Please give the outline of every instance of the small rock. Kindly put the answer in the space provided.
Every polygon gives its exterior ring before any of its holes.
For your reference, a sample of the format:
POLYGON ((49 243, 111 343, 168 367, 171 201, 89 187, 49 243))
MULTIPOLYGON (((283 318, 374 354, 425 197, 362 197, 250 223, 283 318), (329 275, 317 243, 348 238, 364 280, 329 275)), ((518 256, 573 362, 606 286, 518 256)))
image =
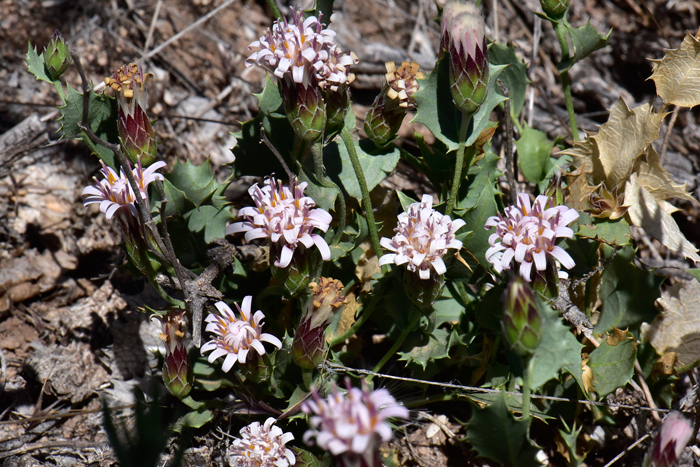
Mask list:
POLYGON ((26 282, 12 286, 7 292, 7 295, 11 301, 15 303, 19 303, 34 297, 40 293, 41 291, 40 287, 36 284, 29 282, 26 282))

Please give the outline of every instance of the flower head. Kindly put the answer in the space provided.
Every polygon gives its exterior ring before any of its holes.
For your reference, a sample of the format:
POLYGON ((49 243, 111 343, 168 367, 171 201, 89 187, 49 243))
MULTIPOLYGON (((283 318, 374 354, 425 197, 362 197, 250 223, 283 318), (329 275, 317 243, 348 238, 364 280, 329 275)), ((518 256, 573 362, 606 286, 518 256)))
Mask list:
POLYGON ((351 387, 348 379, 347 383, 347 392, 341 393, 335 384, 332 385, 331 394, 325 399, 321 399, 317 392, 313 391, 313 400, 307 400, 301 405, 304 413, 313 414, 310 419, 311 429, 304 434, 304 439, 308 444, 311 438, 316 438, 316 445, 330 452, 334 456, 353 454, 361 455, 366 454, 372 455, 378 449, 379 441, 388 441, 393 433, 385 420, 389 418, 408 418, 408 410, 403 406, 399 405, 386 389, 370 391, 364 381, 362 389, 351 387))
POLYGON ((691 437, 693 433, 693 426, 691 421, 686 418, 679 412, 673 411, 665 419, 645 458, 644 467, 672 467, 677 466, 680 456, 691 437))
POLYGON ((424 73, 419 71, 419 66, 417 63, 404 61, 398 69, 393 61, 385 64, 387 71, 385 77, 387 82, 388 90, 387 94, 392 99, 398 99, 401 107, 406 108, 413 104, 412 96, 419 88, 418 79, 425 79, 424 73))
POLYGON ((398 216, 398 223, 395 229, 396 235, 391 239, 385 237, 381 239, 381 245, 395 253, 383 255, 379 261, 380 265, 392 263, 399 265, 405 265, 410 271, 418 273, 421 279, 426 280, 430 278, 432 268, 438 276, 446 273, 446 267, 442 259, 448 248, 458 249, 462 248, 462 242, 455 239, 455 233, 466 223, 460 219, 454 220, 432 209, 432 195, 423 195, 421 202, 410 204, 406 211, 398 216))
POLYGON ((174 309, 162 316, 154 316, 154 318, 160 320, 162 324, 162 332, 158 337, 166 343, 166 350, 162 372, 164 384, 170 393, 180 398, 186 397, 190 392, 192 388, 192 381, 193 377, 192 370, 185 345, 185 331, 186 325, 184 317, 184 310, 180 309, 174 309))
POLYGON ((241 308, 236 304, 240 317, 238 318, 227 304, 222 301, 218 301, 215 305, 220 314, 210 313, 205 320, 207 322, 206 331, 211 332, 216 335, 212 339, 201 347, 201 353, 212 351, 207 360, 212 363, 221 356, 225 356, 222 368, 227 373, 237 360, 240 364, 245 364, 251 348, 255 350, 260 357, 267 352, 261 342, 267 342, 275 346, 279 349, 282 345, 281 341, 276 337, 270 334, 261 332, 262 322, 265 316, 259 309, 251 317, 252 296, 246 296, 243 300, 241 308))
MULTIPOLYGON (((548 258, 558 261, 563 267, 570 269, 576 264, 566 251, 555 244, 558 238, 573 238, 573 230, 567 226, 579 218, 578 212, 564 205, 555 206, 550 198, 540 194, 532 205, 527 194, 522 193, 518 195, 517 205, 506 208, 506 214, 490 217, 484 226, 488 230, 496 226, 496 232, 489 237, 490 248, 486 251, 485 257, 494 267, 497 272, 510 269, 513 260, 520 264, 519 273, 526 281, 531 281, 533 273, 532 266, 538 271, 546 271, 548 258)), ((559 275, 566 278, 566 273, 560 271, 559 275)))
POLYGON ((256 182, 248 191, 256 203, 256 207, 245 207, 239 211, 239 217, 245 217, 245 221, 232 224, 227 227, 226 234, 245 232, 246 242, 258 238, 269 238, 273 244, 281 246, 280 258, 275 261, 275 266, 282 268, 288 267, 299 242, 308 249, 315 244, 321 253, 322 260, 330 260, 330 249, 325 240, 319 235, 312 232, 315 227, 326 233, 332 219, 329 213, 319 208, 314 209, 315 203, 312 198, 303 195, 304 190, 308 184, 304 182, 299 184, 292 182, 292 187, 283 186, 282 182, 270 177, 261 189, 256 182))
POLYGON ((290 449, 285 448, 285 444, 294 439, 293 434, 283 432, 281 428, 274 425, 276 420, 270 416, 263 425, 256 421, 247 426, 243 427, 240 431, 241 438, 234 439, 229 449, 232 466, 241 467, 287 467, 296 464, 296 457, 290 449))
POLYGON ((303 11, 293 12, 292 24, 285 19, 276 21, 263 37, 249 45, 249 50, 257 49, 246 61, 246 67, 255 63, 267 69, 279 78, 289 77, 294 82, 307 87, 311 84, 324 88, 328 87, 335 88, 342 84, 350 84, 355 78, 349 71, 349 66, 359 61, 353 53, 347 54, 342 52, 334 42, 336 33, 329 29, 325 29, 315 15, 304 19, 303 11))

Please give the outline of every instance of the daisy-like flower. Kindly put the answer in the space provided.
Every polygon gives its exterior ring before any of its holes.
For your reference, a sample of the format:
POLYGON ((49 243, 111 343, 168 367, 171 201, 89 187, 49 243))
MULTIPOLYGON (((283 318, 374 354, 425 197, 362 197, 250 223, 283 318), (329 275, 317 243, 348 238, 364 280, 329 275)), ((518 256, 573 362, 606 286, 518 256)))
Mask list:
MULTIPOLYGON (((511 268, 513 261, 520 263, 519 272, 524 279, 531 282, 533 274, 533 264, 538 272, 546 270, 548 258, 558 261, 562 266, 570 270, 575 264, 570 255, 563 249, 555 244, 558 238, 573 238, 573 230, 567 226, 579 218, 578 212, 564 205, 555 206, 550 198, 540 194, 532 205, 527 194, 522 193, 518 195, 517 205, 506 208, 505 216, 500 214, 489 218, 484 226, 486 230, 496 227, 496 232, 489 237, 490 248, 486 251, 486 258, 498 273, 511 268)), ((564 278, 569 276, 561 270, 558 275, 564 278)))
POLYGON ((246 242, 258 238, 269 238, 273 244, 281 246, 279 258, 274 263, 276 267, 284 268, 288 267, 299 243, 310 249, 315 243, 323 260, 330 260, 330 248, 321 236, 312 232, 315 227, 324 232, 328 230, 332 217, 328 212, 319 208, 314 209, 315 203, 312 198, 303 195, 304 190, 308 184, 304 182, 299 184, 292 183, 292 187, 283 186, 282 182, 270 177, 261 189, 257 183, 249 189, 249 193, 256 203, 256 207, 245 207, 239 211, 239 217, 245 217, 245 221, 232 224, 227 227, 226 234, 245 232, 246 242))
POLYGON ((207 322, 206 331, 211 332, 216 335, 212 339, 201 347, 201 354, 212 351, 207 360, 212 363, 221 356, 225 356, 222 368, 224 372, 228 372, 237 360, 241 364, 245 364, 251 348, 256 351, 259 356, 263 356, 267 352, 262 342, 267 342, 278 348, 282 347, 281 341, 273 335, 261 332, 264 316, 260 310, 251 315, 252 296, 246 296, 243 300, 241 308, 236 304, 240 317, 238 318, 227 304, 222 301, 217 302, 215 306, 220 314, 210 313, 205 320, 207 322))
POLYGON ((672 411, 665 419, 644 460, 643 467, 676 467, 679 463, 680 457, 693 434, 693 423, 677 411, 672 411))
POLYGON ((296 464, 296 458, 293 452, 285 447, 286 443, 294 439, 294 435, 290 433, 284 433, 281 428, 274 425, 276 420, 270 416, 263 425, 256 421, 240 430, 240 438, 234 439, 229 450, 230 458, 230 465, 236 467, 287 467, 296 464))
POLYGON ((347 460, 346 465, 366 465, 381 465, 381 461, 377 464, 380 440, 385 442, 391 439, 392 431, 386 420, 390 418, 408 418, 408 410, 397 402, 385 388, 370 392, 364 380, 362 389, 351 387, 349 380, 346 380, 347 392, 341 393, 335 384, 332 385, 331 394, 325 399, 321 399, 317 392, 313 391, 313 400, 307 400, 301 405, 304 413, 313 414, 310 419, 311 429, 304 434, 304 440, 308 445, 312 438, 316 438, 316 444, 336 457, 347 460))
POLYGON ((406 265, 407 269, 418 274, 421 279, 426 280, 431 277, 431 267, 438 276, 446 273, 446 267, 442 259, 449 248, 460 249, 463 243, 455 238, 455 233, 466 223, 460 219, 454 220, 432 209, 432 195, 423 195, 421 202, 410 204, 406 211, 398 216, 398 223, 395 229, 396 235, 391 239, 385 237, 381 239, 380 244, 395 253, 383 255, 379 260, 379 265, 394 263, 398 265, 406 265))
POLYGON ((264 36, 249 45, 249 49, 256 51, 245 61, 248 67, 255 63, 267 69, 279 78, 291 77, 292 81, 306 87, 310 84, 322 87, 335 87, 353 82, 354 77, 348 70, 349 66, 359 61, 353 53, 347 54, 342 52, 334 42, 336 33, 329 29, 325 29, 314 15, 304 19, 303 11, 293 12, 293 20, 291 24, 285 19, 274 23, 264 36))
MULTIPOLYGON (((86 197, 84 203, 85 208, 91 204, 99 203, 101 212, 105 213, 107 219, 112 219, 117 212, 125 212, 137 217, 137 213, 135 205, 136 198, 127 178, 122 169, 118 175, 115 170, 101 162, 103 169, 99 169, 104 179, 99 180, 95 177, 95 185, 84 188, 82 195, 86 197)), ((146 202, 148 198, 148 185, 155 180, 164 180, 163 175, 155 172, 167 164, 161 161, 153 164, 148 168, 144 170, 139 158, 137 167, 132 171, 142 197, 146 202)))

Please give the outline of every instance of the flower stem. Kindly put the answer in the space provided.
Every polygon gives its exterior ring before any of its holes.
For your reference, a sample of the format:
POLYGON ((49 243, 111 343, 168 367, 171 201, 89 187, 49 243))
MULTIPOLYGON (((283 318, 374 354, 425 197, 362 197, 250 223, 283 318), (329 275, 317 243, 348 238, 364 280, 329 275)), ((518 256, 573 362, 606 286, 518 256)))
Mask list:
POLYGON ((456 156, 454 176, 450 194, 445 212, 445 215, 450 216, 453 212, 460 185, 462 178, 462 173, 466 149, 466 144, 468 127, 471 120, 471 116, 463 113, 459 137, 459 147, 456 156))
POLYGON ((341 136, 348 152, 350 158, 357 178, 359 183, 362 195, 362 202, 369 229, 372 243, 378 259, 382 251, 380 245, 369 192, 363 170, 358 157, 352 137, 349 130, 345 126, 341 132, 341 136))
POLYGON ((275 16, 275 18, 280 19, 282 18, 282 15, 277 5, 275 0, 267 0, 267 3, 270 8, 275 16))
POLYGON ((530 364, 531 360, 524 363, 523 370, 523 377, 522 416, 522 420, 527 421, 530 417, 530 404, 531 400, 530 377, 531 372, 530 369, 530 364))
POLYGON ((337 245, 344 231, 346 222, 346 203, 342 192, 339 186, 325 175, 325 168, 323 160, 323 138, 319 138, 319 140, 313 143, 310 148, 313 156, 315 173, 316 178, 321 185, 327 188, 333 188, 337 190, 338 194, 337 198, 339 206, 338 212, 339 216, 338 228, 331 242, 332 247, 333 246, 337 245))
POLYGON ((333 338, 330 342, 329 346, 332 347, 341 343, 356 333, 364 323, 368 320, 382 296, 381 289, 372 294, 372 299, 365 308, 364 306, 362 313, 357 321, 346 331, 342 334, 333 338))
MULTIPOLYGON (((413 305, 411 309, 412 316, 408 324, 394 344, 372 370, 374 373, 378 373, 391 357, 395 355, 398 350, 404 342, 407 337, 417 324, 423 314, 413 305)), ((372 380, 373 375, 371 375, 366 378, 368 382, 372 380)))
MULTIPOLYGON (((574 142, 579 140, 578 130, 573 105, 573 100, 571 90, 571 85, 568 70, 560 72, 565 99, 565 103, 568 111, 570 127, 574 142)), ((569 57, 569 48, 564 20, 557 23, 554 27, 557 38, 559 42, 562 53, 562 60, 569 57)))

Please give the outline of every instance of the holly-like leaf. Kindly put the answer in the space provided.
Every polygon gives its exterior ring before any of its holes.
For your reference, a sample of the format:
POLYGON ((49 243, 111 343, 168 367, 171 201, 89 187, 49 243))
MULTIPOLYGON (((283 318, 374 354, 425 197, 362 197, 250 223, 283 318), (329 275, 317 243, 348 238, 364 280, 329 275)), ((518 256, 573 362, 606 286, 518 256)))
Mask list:
POLYGON ((214 174, 209 168, 208 160, 202 164, 196 166, 188 160, 183 164, 176 161, 171 172, 165 176, 170 183, 185 194, 188 200, 192 201, 197 207, 206 201, 212 199, 216 192, 221 190, 222 185, 215 180, 214 174))
POLYGON ((643 228, 647 233, 655 238, 672 251, 676 251, 684 256, 696 262, 700 262, 700 258, 694 245, 687 240, 670 214, 675 208, 663 200, 658 200, 638 182, 637 174, 633 174, 626 184, 624 205, 630 206, 627 213, 633 225, 643 228))
POLYGON ((597 218, 593 219, 586 213, 581 213, 578 221, 579 229, 576 233, 579 237, 593 239, 611 246, 621 246, 631 245, 631 239, 630 226, 623 217, 615 221, 608 219, 597 218))
POLYGON ((576 63, 582 60, 595 51, 606 46, 609 37, 612 31, 612 28, 606 35, 602 35, 591 25, 589 20, 585 25, 579 28, 573 28, 566 22, 564 23, 568 34, 571 39, 573 47, 574 55, 561 61, 557 66, 560 73, 568 70, 576 63))
POLYGON ((49 75, 44 64, 44 53, 38 54, 36 46, 32 46, 31 41, 28 44, 28 50, 25 59, 29 72, 35 76, 37 80, 39 80, 54 84, 55 82, 49 75))
POLYGON ((511 102, 511 114, 514 119, 518 119, 525 102, 527 85, 530 81, 527 76, 527 67, 521 58, 516 55, 513 44, 506 45, 494 42, 490 45, 488 54, 489 62, 495 65, 509 65, 502 73, 501 78, 505 83, 508 89, 511 102))
POLYGON ((449 357, 449 351, 455 342, 455 333, 441 328, 437 328, 430 334, 421 333, 416 339, 410 339, 404 344, 404 348, 411 348, 406 352, 397 352, 400 356, 399 360, 408 362, 406 364, 417 363, 425 370, 429 362, 449 357))
POLYGON ((188 221, 188 227, 191 232, 200 232, 204 228, 204 239, 207 244, 218 238, 224 238, 226 226, 231 219, 231 215, 228 209, 225 208, 221 209, 211 205, 203 205, 188 212, 186 216, 188 221))
POLYGON ((480 456, 488 458, 502 465, 517 467, 526 467, 540 465, 535 457, 538 451, 531 443, 528 436, 530 420, 516 420, 507 408, 505 393, 501 392, 490 406, 480 410, 476 409, 466 427, 466 438, 474 450, 478 452, 480 456))
POLYGON ((678 105, 684 107, 693 107, 700 104, 700 40, 686 31, 686 36, 678 49, 667 50, 666 54, 662 60, 653 60, 653 73, 650 79, 654 80, 658 94, 666 104, 678 105))
POLYGON ((538 130, 530 128, 526 123, 520 138, 515 143, 518 153, 518 164, 525 178, 532 183, 537 183, 543 180, 548 171, 548 164, 554 143, 547 138, 546 134, 538 130))
POLYGON ((262 113, 268 116, 278 111, 282 105, 283 101, 278 88, 276 84, 270 79, 269 74, 266 73, 265 84, 262 92, 252 94, 259 100, 259 108, 262 113))
POLYGON ((688 365, 699 359, 700 351, 700 283, 695 279, 687 282, 676 281, 669 290, 663 292, 657 303, 662 309, 662 314, 655 318, 647 335, 652 345, 661 356, 669 352, 676 353, 680 365, 688 365))
POLYGON ((296 459, 295 466, 298 467, 320 467, 324 464, 310 452, 295 446, 291 448, 294 453, 296 459))
POLYGON ((602 273, 599 297, 602 302, 603 310, 595 329, 599 334, 612 329, 613 327, 622 328, 632 327, 638 329, 642 322, 651 322, 658 312, 654 305, 654 301, 659 297, 659 287, 663 279, 651 273, 635 267, 631 262, 634 256, 635 251, 632 247, 627 247, 617 253, 615 257, 602 273))
POLYGON ((557 313, 548 306, 544 306, 545 314, 542 331, 543 332, 541 341, 530 361, 530 383, 531 389, 536 390, 553 378, 557 377, 562 370, 571 374, 583 389, 581 362, 581 350, 584 346, 579 343, 568 327, 563 324, 557 313))
POLYGON ((634 364, 637 352, 634 339, 630 336, 612 346, 607 340, 602 342, 598 348, 591 352, 588 364, 593 373, 594 379, 593 384, 596 392, 601 399, 617 389, 626 385, 632 377, 634 372, 634 364))
POLYGON ((500 75, 509 65, 493 65, 489 64, 489 80, 486 91, 487 93, 485 101, 482 104, 476 114, 473 115, 468 133, 469 135, 465 144, 468 147, 475 144, 480 137, 482 132, 490 126, 490 117, 492 112, 498 105, 508 99, 500 94, 497 84, 500 75))

